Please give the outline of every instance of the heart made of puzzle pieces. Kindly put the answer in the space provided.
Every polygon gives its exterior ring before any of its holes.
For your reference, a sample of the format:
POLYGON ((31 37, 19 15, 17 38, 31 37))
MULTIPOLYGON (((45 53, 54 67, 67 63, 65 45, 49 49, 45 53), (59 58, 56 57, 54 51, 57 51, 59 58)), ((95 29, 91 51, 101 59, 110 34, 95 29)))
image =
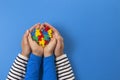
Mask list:
POLYGON ((53 34, 52 36, 53 32, 51 28, 47 26, 44 27, 44 28, 40 30, 40 29, 37 28, 32 31, 31 36, 32 34, 32 39, 37 42, 40 46, 45 47, 45 45, 47 45, 53 36, 53 34))

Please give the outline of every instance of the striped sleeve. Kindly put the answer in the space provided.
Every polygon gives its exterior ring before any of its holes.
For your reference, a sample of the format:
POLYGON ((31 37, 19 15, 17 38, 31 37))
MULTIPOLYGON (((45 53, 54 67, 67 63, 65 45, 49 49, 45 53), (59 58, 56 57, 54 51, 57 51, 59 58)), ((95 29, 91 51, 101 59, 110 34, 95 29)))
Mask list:
POLYGON ((19 53, 15 60, 13 64, 10 69, 9 74, 8 72, 7 79, 5 80, 23 80, 25 76, 26 71, 26 67, 28 60, 29 59, 20 54, 19 53))
POLYGON ((61 56, 56 58, 56 67, 58 80, 75 80, 75 77, 70 63, 68 59, 66 54, 64 54, 61 56))

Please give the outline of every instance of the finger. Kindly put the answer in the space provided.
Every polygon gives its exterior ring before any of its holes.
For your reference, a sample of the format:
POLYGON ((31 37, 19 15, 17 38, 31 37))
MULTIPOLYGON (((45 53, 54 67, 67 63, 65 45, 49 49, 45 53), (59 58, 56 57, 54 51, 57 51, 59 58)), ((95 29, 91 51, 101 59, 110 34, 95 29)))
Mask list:
POLYGON ((28 30, 24 33, 24 37, 28 37, 29 30, 28 30))
POLYGON ((44 25, 42 23, 39 28, 41 30, 45 29, 44 28, 44 25))
POLYGON ((31 32, 37 27, 40 26, 40 23, 38 23, 36 24, 29 29, 30 33, 31 32))
POLYGON ((56 41, 55 35, 54 34, 50 41, 49 43, 55 42, 53 41, 55 40, 56 41))
POLYGON ((31 44, 33 41, 31 37, 31 34, 29 32, 28 39, 29 43, 31 44))
POLYGON ((50 45, 55 46, 56 44, 56 38, 52 38, 48 45, 50 45))
POLYGON ((40 25, 39 23, 38 23, 35 28, 39 29, 40 25))
POLYGON ((27 40, 27 38, 29 34, 29 30, 27 30, 24 35, 23 38, 23 40, 27 40))
POLYGON ((62 43, 62 41, 58 39, 57 40, 57 48, 61 48, 60 47, 62 43))
POLYGON ((29 41, 27 40, 28 34, 28 29, 24 34, 23 38, 23 42, 26 43, 29 41))
POLYGON ((53 31, 55 33, 58 35, 60 35, 60 34, 57 29, 54 28, 54 27, 47 23, 44 23, 45 26, 49 26, 53 31))
POLYGON ((57 39, 57 42, 58 40, 63 42, 64 41, 62 36, 60 35, 54 37, 57 39))
POLYGON ((57 38, 57 47, 60 47, 61 44, 62 46, 63 42, 64 44, 62 36, 57 36, 56 40, 57 38))
POLYGON ((57 42, 56 38, 55 37, 53 41, 54 49, 57 42))
POLYGON ((59 35, 57 39, 61 41, 63 41, 63 37, 59 35))

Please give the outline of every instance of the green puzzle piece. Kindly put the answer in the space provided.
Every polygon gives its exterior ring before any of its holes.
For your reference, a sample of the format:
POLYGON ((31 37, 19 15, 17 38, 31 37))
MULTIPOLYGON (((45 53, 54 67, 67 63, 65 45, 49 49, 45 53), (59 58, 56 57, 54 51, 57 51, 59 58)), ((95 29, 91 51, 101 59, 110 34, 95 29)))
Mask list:
POLYGON ((38 38, 36 36, 32 36, 32 39, 36 41, 37 42, 38 42, 38 38))
POLYGON ((44 35, 44 40, 49 40, 49 35, 44 35))

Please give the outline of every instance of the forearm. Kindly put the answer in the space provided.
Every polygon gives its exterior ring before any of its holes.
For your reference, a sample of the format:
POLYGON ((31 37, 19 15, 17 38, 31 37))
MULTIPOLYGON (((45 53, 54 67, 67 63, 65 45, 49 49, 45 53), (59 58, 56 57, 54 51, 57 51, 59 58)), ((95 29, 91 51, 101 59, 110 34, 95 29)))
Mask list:
POLYGON ((43 80, 49 80, 47 79, 52 80, 57 80, 56 74, 55 61, 54 55, 50 55, 52 56, 46 57, 44 58, 43 69, 44 74, 43 75, 43 80))
POLYGON ((13 64, 10 69, 9 74, 8 72, 7 79, 5 80, 23 80, 25 76, 27 63, 28 63, 28 58, 23 56, 24 55, 19 54, 18 55, 15 60, 13 64))
POLYGON ((74 80, 75 78, 71 65, 68 59, 66 54, 64 54, 56 58, 56 67, 58 80, 74 80))
POLYGON ((25 77, 25 80, 39 80, 40 79, 39 74, 40 76, 40 70, 42 57, 34 55, 35 54, 31 54, 28 62, 27 69, 25 77))

